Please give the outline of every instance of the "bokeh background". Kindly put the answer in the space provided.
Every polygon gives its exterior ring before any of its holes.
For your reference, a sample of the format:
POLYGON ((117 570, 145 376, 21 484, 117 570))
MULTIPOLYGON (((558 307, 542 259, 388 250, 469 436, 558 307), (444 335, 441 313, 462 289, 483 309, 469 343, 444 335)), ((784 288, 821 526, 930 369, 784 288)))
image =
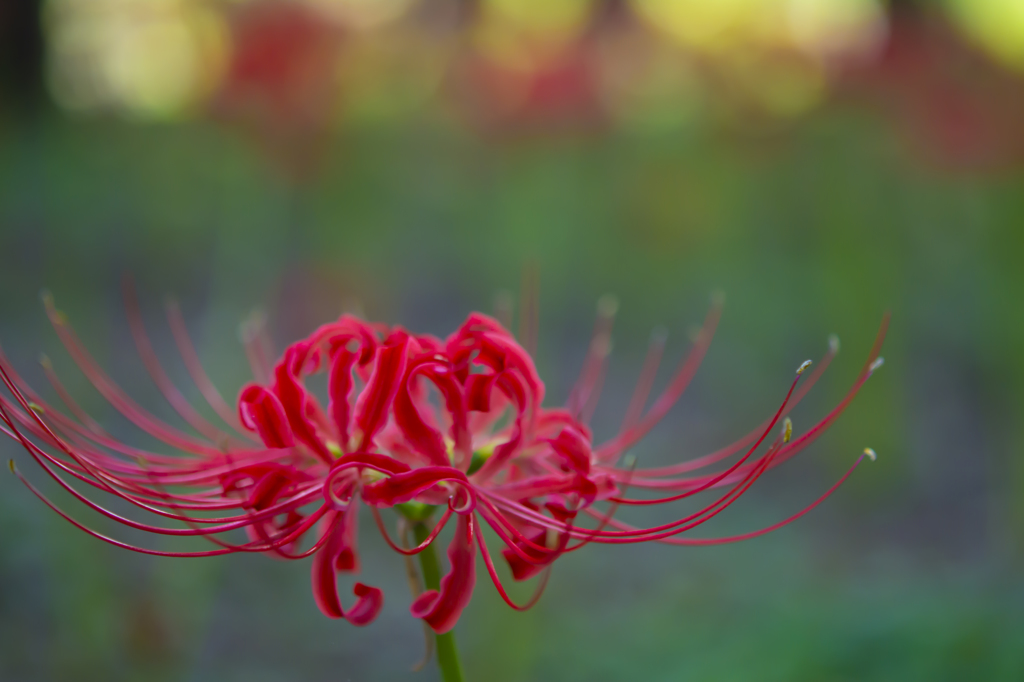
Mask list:
MULTIPOLYGON (((541 281, 539 367, 553 404, 565 400, 587 346, 596 300, 611 292, 621 303, 611 367, 593 425, 600 438, 616 432, 653 327, 669 330, 668 365, 681 357, 715 290, 727 292, 726 314, 706 364, 672 416, 635 451, 641 465, 679 461, 732 441, 772 412, 798 363, 824 352, 830 332, 843 339, 838 361, 794 415, 797 432, 825 413, 853 381, 885 310, 894 314, 883 367, 832 431, 799 458, 764 477, 742 501, 699 531, 717 536, 767 525, 813 501, 867 445, 880 454, 815 513, 774 534, 725 548, 597 547, 560 559, 544 599, 525 615, 506 609, 483 575, 457 632, 471 680, 931 681, 1024 680, 1024 2, 1009 0, 12 0, 0 5, 0 342, 21 373, 44 389, 37 353, 46 352, 84 407, 120 435, 147 445, 87 384, 49 330, 37 295, 47 287, 106 369, 144 405, 173 422, 134 351, 121 303, 121 277, 133 273, 156 346, 180 388, 193 392, 162 317, 163 295, 177 296, 209 373, 228 396, 248 378, 237 328, 254 309, 264 312, 279 348, 344 309, 443 335, 473 309, 491 310, 497 295, 517 299, 522 269, 536 267, 541 281)), ((0 677, 4 680, 435 680, 436 671, 410 672, 424 646, 419 624, 409 617, 402 562, 364 527, 364 572, 388 594, 383 616, 363 630, 322 618, 310 597, 308 566, 254 555, 197 560, 152 559, 107 546, 76 532, 8 476, 0 480, 0 677)), ((84 521, 130 540, 154 542, 122 532, 58 494, 84 521)), ((14 443, 0 449, 38 483, 44 478, 14 443)))

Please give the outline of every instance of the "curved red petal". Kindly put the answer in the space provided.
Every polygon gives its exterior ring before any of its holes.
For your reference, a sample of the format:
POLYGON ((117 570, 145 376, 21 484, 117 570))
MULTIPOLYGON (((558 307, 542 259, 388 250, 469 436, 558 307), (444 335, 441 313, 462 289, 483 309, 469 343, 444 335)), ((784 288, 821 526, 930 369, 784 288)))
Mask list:
POLYGON ((330 398, 328 409, 338 433, 339 445, 343 451, 347 451, 349 442, 351 410, 350 403, 350 397, 353 385, 352 368, 359 356, 354 352, 341 348, 333 355, 328 382, 328 390, 330 398))
POLYGON ((448 555, 451 566, 450 571, 442 578, 439 591, 430 590, 420 595, 412 604, 410 611, 414 617, 422 618, 437 634, 444 634, 453 628, 466 605, 469 603, 475 584, 475 567, 476 545, 474 541, 475 526, 472 515, 464 515, 459 517, 457 528, 448 549, 448 555))
POLYGON ((468 480, 465 473, 452 467, 443 467, 433 466, 414 469, 405 473, 395 475, 381 481, 363 487, 362 499, 368 504, 376 506, 392 506, 399 503, 406 502, 443 481, 455 481, 468 486, 468 480))
POLYGON ((405 370, 409 340, 408 334, 399 330, 392 334, 381 348, 377 351, 375 364, 366 387, 360 395, 356 407, 356 423, 362 434, 359 449, 364 450, 372 443, 374 437, 386 423, 389 409, 399 386, 399 381, 405 370))
POLYGON ((356 539, 356 509, 354 505, 342 512, 332 511, 325 516, 324 524, 328 537, 323 546, 314 556, 311 568, 312 589, 315 602, 325 616, 336 619, 344 618, 354 625, 365 625, 373 621, 383 605, 383 594, 380 589, 356 582, 353 591, 358 600, 347 613, 343 607, 338 594, 336 577, 338 572, 355 572, 360 569, 355 547, 356 539))
POLYGON ((250 384, 242 389, 239 398, 239 415, 243 426, 257 433, 268 448, 282 448, 294 446, 295 442, 284 408, 277 396, 264 387, 254 384, 250 384))

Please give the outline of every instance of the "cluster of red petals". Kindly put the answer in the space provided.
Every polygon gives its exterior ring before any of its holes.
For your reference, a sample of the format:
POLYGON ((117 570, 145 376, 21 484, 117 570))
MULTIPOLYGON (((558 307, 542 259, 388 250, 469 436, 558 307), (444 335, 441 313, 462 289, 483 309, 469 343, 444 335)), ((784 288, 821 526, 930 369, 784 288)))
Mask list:
POLYGON ((785 414, 811 387, 838 349, 836 343, 798 389, 799 374, 772 417, 740 441, 704 457, 656 470, 616 464, 666 413, 690 382, 709 344, 720 313, 714 307, 690 352, 662 394, 645 410, 665 339, 654 341, 620 433, 609 441, 595 446, 587 423, 603 378, 611 318, 602 314, 581 376, 565 408, 543 408, 544 388, 529 354, 496 320, 475 312, 446 340, 343 316, 289 347, 272 367, 258 334, 247 334, 246 346, 257 381, 242 388, 235 411, 226 404, 202 370, 177 308, 169 308, 170 325, 186 365, 201 394, 234 434, 212 425, 187 402, 161 367, 143 328, 133 296, 128 296, 129 319, 144 365, 169 402, 196 433, 188 433, 161 421, 124 394, 92 359, 60 313, 48 302, 49 315, 66 348, 101 394, 137 426, 176 450, 172 456, 143 450, 115 440, 75 403, 44 361, 45 370, 68 412, 46 405, 0 355, 0 376, 13 398, 0 398, 0 429, 19 442, 48 474, 80 502, 121 524, 157 534, 206 537, 215 546, 202 551, 162 551, 132 546, 84 527, 26 482, 40 498, 72 523, 101 540, 145 553, 173 556, 208 556, 236 552, 261 552, 292 560, 311 556, 314 600, 324 614, 361 626, 374 620, 384 602, 381 589, 356 582, 352 606, 343 606, 336 574, 358 572, 357 533, 359 507, 367 506, 391 547, 408 556, 428 547, 451 519, 456 525, 447 550, 450 567, 437 589, 421 593, 410 608, 438 634, 453 628, 475 585, 477 552, 502 597, 517 610, 534 604, 554 560, 591 542, 622 543, 657 541, 690 546, 728 542, 763 534, 795 519, 825 499, 857 465, 808 508, 770 527, 741 536, 709 539, 682 536, 728 507, 767 470, 789 459, 821 434, 845 408, 876 367, 884 326, 861 374, 845 398, 822 421, 799 437, 770 437, 785 414), (678 520, 640 529, 613 518, 621 505, 658 504, 681 499, 714 490, 714 501, 678 520), (399 510, 436 508, 433 532, 417 547, 396 544, 387 533, 379 509, 405 504, 399 510), (535 597, 523 606, 512 602, 500 581, 482 527, 488 526, 503 543, 502 554, 517 581, 543 573, 535 597), (153 525, 123 517, 82 493, 82 486, 119 499, 171 524, 153 525), (326 372, 327 405, 306 386, 308 377, 326 372), (658 497, 628 498, 635 489, 655 490, 658 497), (229 532, 245 530, 247 541, 229 541, 229 532), (704 474, 699 472, 735 456, 735 461, 704 474))

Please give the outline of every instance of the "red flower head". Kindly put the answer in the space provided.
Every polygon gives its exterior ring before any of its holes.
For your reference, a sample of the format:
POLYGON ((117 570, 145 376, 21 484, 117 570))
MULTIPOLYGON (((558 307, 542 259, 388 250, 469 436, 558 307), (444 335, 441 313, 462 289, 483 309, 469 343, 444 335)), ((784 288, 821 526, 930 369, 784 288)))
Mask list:
POLYGON ((216 545, 203 551, 173 552, 135 547, 83 527, 26 482, 44 501, 72 523, 101 540, 141 552, 170 556, 207 556, 236 552, 262 552, 289 559, 312 557, 313 595, 323 614, 362 626, 372 621, 384 603, 381 589, 356 582, 352 607, 344 607, 337 588, 337 573, 359 571, 356 530, 359 507, 367 506, 391 547, 407 556, 427 549, 449 521, 456 525, 447 553, 451 567, 438 586, 415 597, 410 611, 440 634, 452 628, 472 595, 478 554, 500 594, 515 609, 529 608, 512 602, 501 583, 482 530, 488 526, 503 543, 502 554, 517 581, 541 574, 538 597, 554 560, 591 542, 623 544, 652 541, 683 545, 717 544, 758 536, 791 522, 822 502, 871 451, 866 451, 837 483, 803 511, 761 530, 734 537, 699 539, 684 535, 728 507, 768 469, 781 464, 812 442, 837 418, 881 361, 878 357, 885 324, 860 375, 844 399, 818 424, 795 439, 786 413, 805 395, 839 349, 835 342, 797 391, 805 362, 773 416, 743 439, 710 455, 668 467, 641 469, 618 462, 670 409, 690 382, 708 347, 720 313, 715 305, 689 353, 665 390, 644 413, 665 339, 654 340, 620 433, 597 446, 586 423, 597 397, 608 351, 613 310, 604 305, 580 379, 565 408, 544 408, 544 387, 530 355, 497 320, 475 312, 445 340, 344 316, 288 347, 272 368, 257 334, 246 335, 246 346, 257 380, 241 390, 236 413, 225 404, 201 368, 176 307, 168 310, 171 327, 190 374, 209 404, 237 434, 230 436, 201 417, 173 386, 154 355, 131 295, 127 296, 129 317, 142 360, 165 397, 200 437, 163 423, 127 397, 92 360, 60 313, 47 301, 49 316, 64 345, 102 395, 134 423, 178 452, 170 457, 117 442, 73 402, 47 365, 47 373, 72 417, 45 404, 0 356, 0 375, 14 399, 0 398, 1 429, 19 442, 48 474, 84 504, 127 526, 164 535, 204 537, 216 545), (670 503, 709 490, 723 491, 710 505, 667 523, 638 529, 613 517, 620 506, 670 503), (143 523, 115 514, 78 490, 83 486, 121 499, 178 527, 143 523), (403 524, 418 523, 417 546, 398 545, 388 534, 380 511, 398 509, 403 524), (306 387, 306 379, 319 372, 327 374, 327 405, 306 387), (229 541, 225 535, 243 528, 249 536, 245 542, 229 541), (632 489, 654 490, 659 497, 631 498, 632 489), (714 466, 738 454, 730 465, 714 466))

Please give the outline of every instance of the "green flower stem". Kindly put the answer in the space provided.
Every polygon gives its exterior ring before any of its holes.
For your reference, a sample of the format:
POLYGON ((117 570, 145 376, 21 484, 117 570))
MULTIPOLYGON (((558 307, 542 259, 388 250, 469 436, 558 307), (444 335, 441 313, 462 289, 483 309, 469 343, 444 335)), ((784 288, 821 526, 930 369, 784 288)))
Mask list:
MULTIPOLYGON (((458 653, 453 630, 444 634, 436 635, 436 651, 439 668, 444 682, 464 682, 465 679, 458 653)), ((422 571, 425 589, 439 590, 441 573, 433 542, 428 547, 418 554, 422 571)), ((413 533, 417 544, 421 543, 426 540, 432 529, 424 523, 418 522, 413 524, 413 533)))

